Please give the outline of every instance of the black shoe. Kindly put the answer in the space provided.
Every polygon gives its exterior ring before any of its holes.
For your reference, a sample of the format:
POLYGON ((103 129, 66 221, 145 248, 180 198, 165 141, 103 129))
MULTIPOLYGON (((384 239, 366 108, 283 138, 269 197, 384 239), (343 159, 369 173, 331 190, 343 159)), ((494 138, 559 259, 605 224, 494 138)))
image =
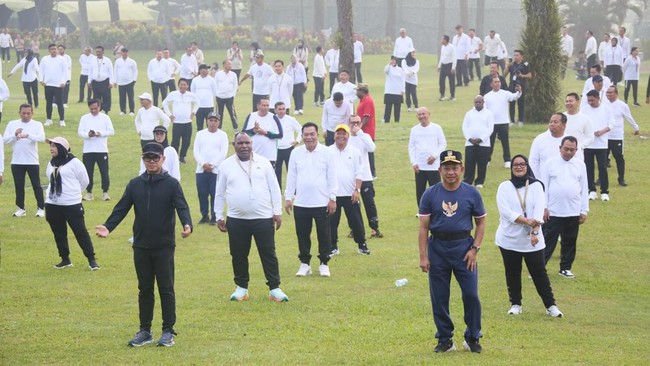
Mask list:
POLYGON ((371 238, 383 238, 383 234, 377 229, 378 230, 372 230, 371 234, 371 238))
POLYGON ((95 271, 100 269, 100 268, 97 263, 95 259, 91 259, 93 260, 89 260, 89 268, 91 271, 95 271))
POLYGON ((206 216, 204 216, 199 222, 199 224, 205 224, 209 223, 209 218, 206 216))
POLYGON ((135 347, 139 347, 143 346, 147 344, 153 343, 153 338, 151 332, 143 330, 141 330, 128 342, 128 346, 135 347))
POLYGON ((184 158, 180 158, 179 161, 181 164, 185 164, 187 163, 185 159, 184 158))
POLYGON ((353 232, 354 231, 350 231, 348 235, 348 238, 353 238, 354 237, 353 232))
POLYGON ((449 352, 457 350, 453 342, 451 339, 446 342, 442 343, 438 343, 438 345, 434 348, 434 352, 439 353, 449 352))
POLYGON ((54 268, 58 269, 62 269, 68 267, 72 267, 73 265, 69 258, 65 258, 61 260, 61 262, 55 265, 54 268))
POLYGON ((620 180, 618 181, 619 185, 624 187, 628 185, 625 180, 620 180))
POLYGON ((470 339, 469 338, 464 341, 463 345, 466 350, 468 350, 473 353, 481 353, 482 349, 482 347, 479 342, 478 340, 470 339))
POLYGON ((168 330, 163 332, 157 343, 157 346, 171 347, 175 344, 174 337, 176 333, 172 330, 168 330))
POLYGON ((366 243, 363 244, 358 246, 358 253, 361 254, 370 255, 371 253, 371 252, 367 247, 366 243))
POLYGON ((218 225, 217 224, 217 222, 215 218, 211 218, 209 221, 209 225, 214 226, 218 225))
POLYGON ((610 161, 608 161, 606 166, 608 167, 606 168, 611 168, 612 166, 610 161))

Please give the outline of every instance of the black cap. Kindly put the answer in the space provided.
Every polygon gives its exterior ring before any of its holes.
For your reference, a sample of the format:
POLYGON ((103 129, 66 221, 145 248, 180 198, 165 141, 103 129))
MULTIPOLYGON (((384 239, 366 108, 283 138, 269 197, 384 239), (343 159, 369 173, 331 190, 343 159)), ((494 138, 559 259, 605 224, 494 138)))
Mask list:
POLYGON ((205 64, 201 64, 201 66, 200 64, 198 68, 199 70, 204 69, 210 69, 210 66, 205 64))
POLYGON ((122 47, 124 48, 121 48, 121 52, 128 52, 129 51, 126 47, 122 47))
POLYGON ((168 131, 167 131, 166 127, 162 125, 157 125, 159 126, 154 127, 153 131, 154 135, 156 132, 164 132, 166 135, 168 131))
POLYGON ((207 117, 207 120, 213 119, 217 119, 220 120, 220 115, 218 113, 214 112, 210 113, 207 117))
POLYGON ((451 163, 462 164, 462 155, 459 151, 449 150, 445 150, 447 151, 443 151, 440 155, 440 164, 451 163))
POLYGON ((603 77, 600 75, 596 75, 592 77, 592 82, 601 82, 603 81, 603 77))
POLYGON ((164 148, 161 144, 154 142, 150 142, 145 145, 142 149, 142 155, 157 155, 161 156, 164 155, 164 148))

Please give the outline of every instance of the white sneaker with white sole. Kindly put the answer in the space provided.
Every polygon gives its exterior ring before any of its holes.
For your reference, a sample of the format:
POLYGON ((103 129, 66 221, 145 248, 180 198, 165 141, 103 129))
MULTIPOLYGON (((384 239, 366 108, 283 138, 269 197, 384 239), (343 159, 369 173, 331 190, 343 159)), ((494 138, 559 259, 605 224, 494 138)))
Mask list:
POLYGON ((520 305, 512 305, 512 306, 508 312, 507 313, 511 315, 518 315, 522 314, 523 310, 522 306, 520 305))
POLYGON ((563 317, 563 314, 556 305, 551 305, 546 311, 546 313, 552 317, 560 318, 563 317))
POLYGON ((312 273, 310 265, 305 263, 301 263, 300 267, 297 273, 296 272, 296 276, 300 277, 304 277, 311 274, 312 273))
POLYGON ((320 265, 319 266, 319 270, 320 276, 325 277, 330 277, 330 272, 329 268, 326 264, 322 264, 320 265))

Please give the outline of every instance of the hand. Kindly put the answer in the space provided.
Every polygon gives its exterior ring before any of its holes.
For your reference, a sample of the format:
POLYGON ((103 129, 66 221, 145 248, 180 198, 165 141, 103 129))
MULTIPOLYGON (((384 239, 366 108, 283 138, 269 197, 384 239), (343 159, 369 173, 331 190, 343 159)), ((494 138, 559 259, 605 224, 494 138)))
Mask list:
POLYGON ((291 215, 292 207, 292 201, 290 200, 285 200, 285 210, 287 213, 287 214, 291 215))
POLYGON ((328 216, 336 212, 336 201, 334 200, 330 200, 327 205, 326 211, 328 216))
POLYGON ((539 240, 538 236, 533 234, 531 234, 531 244, 534 246, 538 244, 539 240))
POLYGON ((65 83, 61 83, 59 86, 60 88, 64 88, 65 87, 65 83))
POLYGON ((327 139, 327 131, 324 131, 323 134, 323 138, 326 139, 327 139))
POLYGON ((169 117, 172 122, 175 122, 176 117, 174 117, 176 116, 172 114, 172 115, 169 116, 169 117))
POLYGON ((418 164, 414 164, 412 167, 415 173, 419 173, 419 166, 418 164))
POLYGON ((351 201, 354 205, 355 204, 359 203, 360 197, 360 192, 359 192, 355 190, 352 195, 351 197, 351 201))
POLYGON ((579 217, 579 224, 583 224, 586 220, 587 216, 584 214, 580 214, 579 217))
POLYGON ((276 231, 281 227, 282 221, 282 216, 280 215, 273 215, 272 219, 273 221, 274 226, 276 231))
POLYGON ((428 165, 432 165, 435 162, 436 158, 435 156, 429 156, 427 159, 427 163, 428 165))
POLYGON ((94 132, 95 131, 91 130, 88 132, 88 136, 90 137, 94 137, 95 135, 94 136, 94 132))
POLYGON ((18 128, 15 132, 15 136, 17 137, 22 134, 23 129, 22 128, 18 128))
POLYGON ((430 267, 430 263, 427 257, 423 257, 425 258, 420 258, 419 268, 420 267, 422 271, 423 272, 428 273, 430 267))
POLYGON ((181 236, 183 239, 186 238, 191 235, 192 231, 190 225, 186 224, 187 225, 184 225, 182 233, 181 231, 181 236))
POLYGON ((516 86, 515 84, 515 91, 517 92, 521 92, 521 87, 518 83, 516 86))
POLYGON ((543 218, 544 218, 544 222, 548 222, 549 218, 550 214, 549 216, 549 211, 548 209, 544 209, 544 213, 543 218))
POLYGON ((440 66, 439 68, 438 66, 437 71, 440 72, 441 70, 440 66))
POLYGON ((10 77, 12 76, 12 73, 9 73, 5 76, 10 77))
POLYGON ((456 73, 456 69, 452 68, 451 73, 451 74, 455 74, 456 73))
POLYGON ((217 225, 218 229, 222 232, 227 232, 227 229, 225 220, 221 219, 220 219, 218 220, 217 221, 217 225))
POLYGON ((109 83, 108 87, 110 88, 108 89, 112 89, 113 88, 113 84, 109 83))
POLYGON ((209 173, 212 172, 213 168, 213 165, 209 163, 204 163, 202 166, 202 167, 204 171, 209 173))
POLYGON ((41 82, 42 87, 43 86, 46 86, 46 83, 45 82, 41 82))
POLYGON ((98 225, 94 228, 96 229, 95 235, 101 238, 106 238, 109 234, 109 230, 103 225, 98 225))
POLYGON ((361 126, 358 124, 357 124, 351 128, 351 131, 352 135, 356 135, 360 130, 361 132, 361 126))
POLYGON ((537 220, 533 218, 529 218, 528 220, 527 218, 527 225, 531 227, 537 226, 538 224, 537 220))
POLYGON ((476 270, 477 264, 477 258, 476 260, 477 253, 474 249, 470 249, 466 254, 463 260, 467 262, 467 269, 473 272, 476 270))

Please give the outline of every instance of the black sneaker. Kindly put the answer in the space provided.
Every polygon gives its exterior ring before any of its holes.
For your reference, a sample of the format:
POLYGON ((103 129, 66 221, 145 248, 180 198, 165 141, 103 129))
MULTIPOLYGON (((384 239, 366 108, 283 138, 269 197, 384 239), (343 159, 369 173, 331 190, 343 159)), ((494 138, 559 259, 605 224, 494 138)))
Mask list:
POLYGON ((97 263, 95 259, 91 259, 93 260, 89 260, 89 268, 91 271, 95 271, 100 269, 100 268, 97 263))
POLYGON ((209 223, 209 218, 206 216, 204 216, 199 222, 199 224, 205 224, 209 223))
POLYGON ((186 164, 186 162, 185 158, 180 158, 179 161, 180 164, 186 164))
POLYGON ((348 235, 347 237, 350 238, 354 238, 354 235, 352 230, 351 230, 348 235))
POLYGON ((434 348, 434 352, 439 353, 449 352, 457 350, 453 342, 451 339, 446 342, 441 342, 434 348))
POLYGON ((466 350, 468 350, 473 353, 481 353, 482 349, 482 347, 479 342, 478 340, 468 338, 464 341, 463 345, 466 350))
POLYGON ((367 247, 366 243, 363 244, 358 246, 358 253, 361 254, 370 255, 371 253, 371 252, 367 247))
POLYGON ((153 337, 150 331, 141 330, 128 342, 128 346, 135 347, 139 347, 143 346, 147 344, 153 343, 153 337))
POLYGON ((62 269, 68 267, 72 267, 73 265, 70 259, 62 259, 61 262, 55 265, 54 268, 58 269, 62 269))
POLYGON ((172 347, 175 343, 174 338, 174 334, 176 334, 173 330, 171 331, 167 330, 169 331, 164 331, 157 343, 157 346, 172 347))
POLYGON ((211 218, 209 221, 209 225, 214 226, 218 225, 217 224, 217 220, 215 218, 211 218))
POLYGON ((371 238, 383 238, 383 234, 378 229, 376 230, 372 230, 371 234, 371 238))

